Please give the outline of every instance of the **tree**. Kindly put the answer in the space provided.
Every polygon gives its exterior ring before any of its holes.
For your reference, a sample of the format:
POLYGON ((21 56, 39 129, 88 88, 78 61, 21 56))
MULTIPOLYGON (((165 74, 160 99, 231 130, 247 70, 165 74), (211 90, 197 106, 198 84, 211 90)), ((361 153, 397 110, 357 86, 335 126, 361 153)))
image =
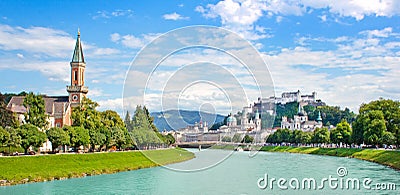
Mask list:
POLYGON ((343 119, 337 126, 336 128, 331 131, 331 141, 334 143, 344 143, 349 144, 351 143, 351 139, 352 131, 350 125, 347 121, 343 119))
POLYGON ((383 133, 383 134, 379 141, 380 141, 381 144, 391 145, 396 143, 396 138, 393 134, 393 133, 386 131, 384 132, 383 133))
POLYGON ((349 123, 351 123, 355 120, 356 116, 350 109, 346 108, 343 110, 338 106, 319 106, 315 109, 310 109, 308 105, 303 108, 307 111, 309 119, 310 120, 316 120, 320 112, 322 117, 324 126, 328 126, 333 125, 335 126, 343 120, 345 120, 349 123))
POLYGON ((7 107, 5 100, 5 96, 0 93, 0 126, 5 128, 6 127, 16 127, 18 124, 18 120, 17 122, 16 118, 12 112, 13 111, 7 110, 6 105, 7 107))
POLYGON ((143 108, 143 111, 145 115, 150 126, 150 127, 153 131, 158 133, 159 132, 157 128, 154 123, 154 117, 150 116, 150 113, 146 107, 145 105, 143 108))
POLYGON ((329 143, 330 141, 330 135, 329 130, 325 127, 321 128, 316 128, 314 131, 313 142, 316 143, 329 143))
POLYGON ((52 151, 55 152, 55 149, 60 146, 65 145, 69 145, 70 143, 70 138, 68 132, 64 131, 64 129, 56 127, 53 127, 46 131, 46 133, 47 137, 52 144, 52 151))
POLYGON ((230 136, 225 136, 223 137, 222 137, 221 141, 224 142, 231 142, 232 140, 230 136))
POLYGON ((33 147, 41 147, 42 145, 46 140, 46 134, 38 129, 37 127, 31 124, 24 124, 18 128, 18 135, 20 136, 21 140, 21 147, 24 149, 25 153, 26 154, 27 154, 28 148, 32 146, 33 147))
POLYGON ((243 141, 241 142, 246 143, 252 143, 254 140, 255 139, 251 136, 247 135, 245 135, 243 141))
POLYGON ((70 144, 75 148, 75 152, 80 146, 85 146, 90 143, 90 138, 88 130, 82 127, 69 127, 67 126, 63 129, 67 131, 70 137, 70 144))
POLYGON ((170 134, 168 134, 164 137, 166 137, 165 143, 168 145, 171 145, 175 143, 176 141, 173 135, 169 133, 170 134))
POLYGON ((111 127, 111 145, 113 145, 117 146, 118 149, 121 149, 123 145, 127 143, 125 133, 126 132, 122 129, 117 127, 113 127, 112 129, 111 127))
POLYGON ((9 132, 8 132, 0 126, 0 146, 2 146, 6 145, 9 139, 10 139, 10 135, 9 132))
MULTIPOLYGON (((385 125, 387 131, 392 133, 396 138, 396 144, 398 145, 400 142, 400 103, 399 101, 395 101, 388 99, 382 99, 381 97, 381 99, 369 102, 368 104, 362 104, 360 107, 359 112, 362 119, 364 119, 368 120, 368 118, 363 117, 369 114, 372 111, 381 111, 385 125)), ((365 125, 363 126, 364 130, 366 130, 365 125)))
POLYGON ((123 121, 117 112, 111 110, 108 110, 101 112, 101 123, 106 127, 110 128, 114 127, 121 128, 125 128, 125 125, 123 121))
POLYGON ((299 130, 294 130, 292 133, 291 143, 301 143, 301 139, 303 134, 303 131, 299 130))
POLYGON ((313 138, 312 132, 303 132, 301 136, 300 143, 305 144, 310 144, 312 142, 312 138, 313 138))
POLYGON ((242 142, 242 138, 241 134, 235 133, 232 139, 232 142, 237 143, 238 143, 242 142))
POLYGON ((25 96, 23 104, 27 109, 27 111, 25 114, 25 122, 33 125, 39 128, 40 129, 45 129, 48 125, 47 116, 45 108, 45 104, 44 100, 41 95, 36 95, 32 93, 34 92, 31 92, 25 96))
POLYGON ((84 97, 83 97, 81 104, 78 106, 73 108, 73 111, 71 117, 73 122, 73 126, 80 126, 85 128, 86 129, 99 129, 103 126, 102 122, 101 113, 95 109, 100 105, 96 102, 88 98, 84 97))
POLYGON ((365 129, 363 135, 365 143, 375 145, 379 144, 379 142, 383 134, 386 130, 386 126, 382 111, 378 110, 374 110, 367 113, 368 123, 366 131, 365 129))
POLYGON ((9 153, 11 153, 11 146, 15 147, 19 147, 21 143, 21 138, 18 134, 18 130, 16 128, 8 127, 6 129, 9 134, 9 139, 7 141, 6 145, 9 149, 9 153))
POLYGON ((131 118, 130 113, 129 115, 129 111, 127 111, 125 117, 124 124, 125 122, 125 127, 126 127, 128 131, 132 131, 133 129, 131 118))
POLYGON ((352 142, 357 144, 361 144, 364 143, 364 129, 366 129, 368 124, 365 123, 365 119, 366 120, 364 115, 360 114, 361 115, 358 115, 356 119, 352 124, 353 129, 351 137, 352 142))
MULTIPOLYGON (((104 134, 99 130, 90 129, 89 131, 90 141, 89 140, 92 150, 94 151, 96 150, 96 146, 103 146, 105 143, 107 139, 106 135, 104 134)), ((104 128, 106 128, 105 126, 104 128)))

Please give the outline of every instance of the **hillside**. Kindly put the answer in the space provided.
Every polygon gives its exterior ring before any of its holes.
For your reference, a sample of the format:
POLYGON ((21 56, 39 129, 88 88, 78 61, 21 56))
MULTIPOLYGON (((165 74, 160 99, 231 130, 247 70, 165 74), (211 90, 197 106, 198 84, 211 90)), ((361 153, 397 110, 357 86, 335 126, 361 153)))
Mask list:
POLYGON ((151 115, 154 119, 154 123, 158 129, 159 131, 168 130, 177 130, 177 129, 186 127, 188 125, 193 125, 201 120, 208 123, 210 128, 214 123, 220 122, 224 120, 224 116, 222 115, 196 111, 180 110, 167 110, 169 111, 159 112, 152 112, 151 115))

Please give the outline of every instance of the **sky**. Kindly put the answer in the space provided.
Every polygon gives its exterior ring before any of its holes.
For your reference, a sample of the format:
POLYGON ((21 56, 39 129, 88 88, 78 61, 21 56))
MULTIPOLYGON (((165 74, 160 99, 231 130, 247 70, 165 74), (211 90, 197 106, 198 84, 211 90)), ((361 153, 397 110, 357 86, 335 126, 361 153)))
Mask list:
MULTIPOLYGON (((236 50, 256 48, 258 57, 265 61, 266 67, 255 65, 259 69, 257 79, 266 78, 275 88, 262 96, 279 96, 283 92, 300 90, 304 95, 316 91, 318 98, 330 105, 347 107, 356 112, 361 104, 380 98, 400 99, 400 1, 392 0, 316 0, 268 0, 252 1, 248 0, 200 1, 191 0, 151 1, 46 1, 29 1, 5 0, 0 3, 0 93, 17 93, 27 91, 50 95, 67 95, 66 88, 70 81, 70 64, 79 27, 86 62, 85 83, 89 88, 88 97, 98 102, 101 110, 112 109, 121 113, 125 110, 133 110, 137 104, 145 103, 152 112, 170 108, 168 102, 172 101, 183 109, 200 109, 226 114, 255 101, 259 90, 252 79, 254 72, 246 71, 243 66, 226 53, 208 48, 193 48, 176 52, 169 56, 150 75, 148 71, 157 65, 151 64, 144 68, 134 63, 138 54, 149 49, 148 44, 156 43, 166 33, 176 32, 189 26, 200 25, 220 27, 240 37, 252 46, 239 47, 231 40, 220 40, 221 47, 228 43, 233 52, 233 46, 237 46, 236 50)), ((178 41, 184 42, 186 38, 200 34, 183 33, 178 41)), ((203 37, 197 35, 197 42, 203 37)), ((213 41, 203 43, 217 43, 213 41)))

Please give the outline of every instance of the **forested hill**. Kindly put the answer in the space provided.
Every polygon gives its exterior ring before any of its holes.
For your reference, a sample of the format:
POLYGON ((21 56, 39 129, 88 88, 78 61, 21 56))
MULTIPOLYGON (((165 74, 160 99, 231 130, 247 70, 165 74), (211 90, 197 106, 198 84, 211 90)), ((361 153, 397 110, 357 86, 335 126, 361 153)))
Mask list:
MULTIPOLYGON (((318 116, 318 113, 320 110, 324 125, 333 125, 335 126, 343 119, 350 123, 354 121, 356 116, 354 112, 350 111, 348 108, 342 109, 338 106, 320 106, 316 107, 311 105, 307 105, 303 107, 305 112, 307 112, 309 120, 316 120, 318 116)), ((298 113, 298 102, 293 102, 285 104, 276 104, 276 112, 277 114, 274 123, 274 127, 280 127, 282 116, 286 116, 289 118, 293 118, 293 114, 294 115, 298 113)))
POLYGON ((167 110, 169 111, 159 112, 155 112, 151 113, 151 116, 154 117, 154 123, 158 129, 159 131, 168 130, 177 130, 177 129, 186 127, 188 125, 193 125, 201 120, 208 123, 210 128, 214 123, 216 123, 220 122, 224 120, 224 116, 222 115, 203 112, 196 111, 180 110, 167 110))

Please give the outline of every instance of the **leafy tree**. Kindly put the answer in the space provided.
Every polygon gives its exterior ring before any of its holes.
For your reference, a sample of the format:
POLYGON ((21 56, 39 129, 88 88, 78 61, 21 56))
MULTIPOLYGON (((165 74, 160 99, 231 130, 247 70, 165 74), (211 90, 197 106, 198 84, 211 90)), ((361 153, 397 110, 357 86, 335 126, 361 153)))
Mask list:
POLYGON ((316 120, 318 116, 318 115, 320 111, 323 120, 323 124, 326 126, 333 125, 335 126, 343 120, 345 120, 349 123, 351 123, 355 120, 356 116, 353 112, 346 108, 343 110, 338 106, 319 106, 311 112, 307 112, 309 117, 309 120, 316 120))
POLYGON ((230 136, 225 136, 223 137, 222 137, 221 141, 224 142, 231 142, 232 140, 230 136))
POLYGON ((111 127, 111 136, 112 140, 111 145, 113 145, 117 146, 118 149, 121 149, 124 144, 126 144, 127 140, 126 142, 125 131, 122 129, 117 127, 113 127, 112 129, 111 127))
POLYGON ((42 145, 46 140, 46 134, 38 129, 37 127, 31 124, 24 124, 18 128, 18 135, 20 136, 21 140, 21 147, 24 149, 25 153, 26 154, 27 154, 28 148, 32 146, 35 147, 41 147, 42 145))
POLYGON ((351 137, 352 131, 350 125, 347 121, 343 119, 337 126, 336 128, 331 131, 331 133, 330 137, 332 142, 335 143, 343 143, 350 144, 351 142, 351 137))
POLYGON ((23 104, 27 109, 27 111, 25 114, 25 119, 26 123, 32 124, 40 129, 45 129, 48 125, 47 117, 45 107, 45 103, 43 97, 40 95, 36 95, 32 93, 34 92, 31 92, 25 96, 23 104))
POLYGON ((290 102, 292 103, 282 104, 278 104, 274 107, 276 107, 276 114, 274 122, 274 127, 280 127, 282 118, 282 116, 286 116, 289 118, 294 118, 292 117, 298 113, 298 103, 296 102, 290 102))
POLYGON ((6 143, 6 145, 9 149, 9 153, 11 153, 11 146, 15 147, 19 147, 21 143, 21 138, 18 134, 18 129, 10 127, 6 128, 6 129, 9 134, 9 138, 6 143))
POLYGON ((130 113, 129 115, 129 111, 127 111, 125 117, 124 124, 125 122, 125 127, 126 127, 128 131, 132 131, 133 129, 131 118, 130 113))
POLYGON ((63 129, 67 131, 70 137, 70 144, 75 148, 75 152, 80 146, 85 146, 90 143, 90 139, 89 132, 88 130, 82 127, 69 127, 67 126, 63 129))
POLYGON ((151 128, 154 132, 159 132, 157 128, 154 123, 154 117, 150 116, 150 113, 146 107, 145 105, 143 108, 143 111, 151 128))
POLYGON ((168 134, 164 137, 166 138, 165 143, 168 145, 174 144, 176 141, 173 135, 169 133, 170 134, 168 134))
POLYGON ((71 117, 73 122, 73 126, 80 126, 85 128, 86 129, 99 129, 103 126, 102 122, 101 113, 95 109, 99 106, 97 102, 93 101, 89 98, 83 97, 83 99, 80 105, 76 107, 73 108, 73 111, 71 117))
POLYGON ((105 139, 103 143, 100 148, 100 149, 104 147, 105 147, 106 151, 110 145, 111 146, 112 146, 112 142, 113 142, 111 135, 112 137, 112 133, 110 128, 103 127, 100 129, 100 133, 104 135, 105 137, 105 139))
POLYGON ((391 145, 396 143, 396 138, 393 134, 393 133, 386 131, 384 132, 383 133, 383 134, 379 141, 382 144, 391 145))
MULTIPOLYGON (((359 112, 359 116, 364 116, 371 112, 372 111, 381 111, 383 116, 383 119, 385 124, 386 130, 392 133, 396 138, 396 144, 398 145, 400 142, 400 103, 399 101, 395 101, 388 99, 384 99, 380 99, 375 101, 372 101, 367 104, 362 104, 360 107, 359 112)), ((362 119, 367 120, 368 120, 368 118, 362 117, 362 119)), ((366 129, 364 124, 364 126, 364 132, 366 129)))
POLYGON ((107 139, 106 135, 104 134, 99 130, 90 129, 89 132, 90 140, 90 144, 93 151, 95 151, 97 145, 102 146, 104 145, 107 139))
POLYGON ((237 143, 238 143, 242 142, 242 138, 241 134, 235 133, 233 137, 232 138, 232 142, 237 143))
POLYGON ((330 141, 330 135, 329 130, 325 127, 321 128, 316 128, 314 131, 313 142, 316 143, 329 143, 330 141))
POLYGON ((12 112, 13 111, 7 110, 6 105, 7 107, 7 105, 5 101, 5 96, 0 93, 0 126, 5 128, 6 127, 16 127, 18 124, 18 120, 17 122, 16 118, 12 112))
POLYGON ((300 143, 305 144, 310 144, 312 141, 313 136, 312 132, 303 132, 301 136, 300 143))
POLYGON ((364 131, 364 135, 363 133, 365 143, 367 144, 371 144, 375 145, 379 144, 379 141, 383 134, 386 130, 386 126, 382 111, 378 110, 374 110, 367 113, 367 127, 364 131))
POLYGON ((114 111, 110 110, 106 110, 106 111, 101 112, 101 121, 103 125, 109 128, 114 127, 121 128, 125 128, 125 125, 118 113, 114 111))
POLYGON ((292 136, 291 140, 293 140, 290 142, 295 143, 300 143, 302 142, 303 132, 304 131, 299 130, 295 130, 292 132, 292 136))
POLYGON ((0 126, 0 146, 2 146, 6 145, 9 139, 10 139, 10 135, 9 132, 4 129, 0 126))
POLYGON ((53 127, 46 131, 46 133, 47 137, 52 144, 52 150, 55 151, 55 150, 58 146, 69 145, 70 143, 70 138, 68 132, 64 131, 62 128, 54 127, 53 127))
POLYGON ((255 139, 251 136, 247 135, 245 135, 243 141, 241 142, 246 143, 252 143, 254 140, 255 139))

